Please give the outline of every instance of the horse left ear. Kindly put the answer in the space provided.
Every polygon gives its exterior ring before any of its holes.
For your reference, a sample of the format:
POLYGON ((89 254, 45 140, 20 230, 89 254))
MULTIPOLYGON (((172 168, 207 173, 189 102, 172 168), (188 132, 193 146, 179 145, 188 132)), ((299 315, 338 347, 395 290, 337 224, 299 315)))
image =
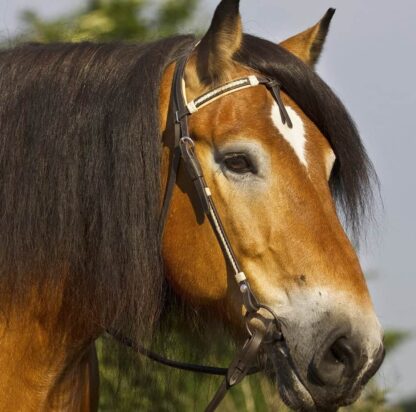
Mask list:
POLYGON ((292 53, 313 68, 314 68, 319 59, 327 36, 332 18, 336 9, 330 8, 318 23, 310 28, 284 41, 280 45, 292 53))
POLYGON ((215 82, 223 82, 229 74, 232 64, 232 58, 234 54, 240 47, 242 40, 242 25, 239 10, 239 0, 222 0, 215 12, 210 28, 199 44, 196 49, 196 68, 199 81, 206 85, 215 82))

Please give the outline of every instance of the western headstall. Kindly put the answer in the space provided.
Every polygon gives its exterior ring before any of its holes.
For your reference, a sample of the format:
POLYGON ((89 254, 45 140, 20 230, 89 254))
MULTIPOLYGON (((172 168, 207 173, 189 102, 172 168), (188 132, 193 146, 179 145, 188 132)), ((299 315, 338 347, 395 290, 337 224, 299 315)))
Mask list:
POLYGON ((254 75, 234 80, 214 89, 187 103, 184 93, 185 87, 184 74, 189 55, 178 60, 174 75, 172 89, 171 108, 175 117, 175 134, 173 147, 171 147, 171 158, 169 172, 160 220, 160 233, 162 238, 166 219, 181 160, 189 176, 192 181, 197 192, 203 212, 208 219, 217 238, 229 266, 232 270, 242 298, 242 302, 246 312, 245 319, 249 337, 228 368, 218 368, 191 364, 169 360, 114 332, 109 332, 125 345, 155 361, 168 366, 184 370, 214 375, 221 375, 226 377, 205 411, 213 412, 224 398, 228 390, 239 383, 248 375, 259 371, 258 362, 259 355, 263 346, 283 339, 279 320, 272 308, 259 302, 252 290, 249 282, 236 257, 217 210, 195 151, 195 144, 189 132, 188 118, 195 113, 223 96, 256 86, 263 85, 269 89, 280 110, 282 122, 292 128, 292 123, 281 98, 280 91, 280 84, 275 80, 259 77, 254 75))

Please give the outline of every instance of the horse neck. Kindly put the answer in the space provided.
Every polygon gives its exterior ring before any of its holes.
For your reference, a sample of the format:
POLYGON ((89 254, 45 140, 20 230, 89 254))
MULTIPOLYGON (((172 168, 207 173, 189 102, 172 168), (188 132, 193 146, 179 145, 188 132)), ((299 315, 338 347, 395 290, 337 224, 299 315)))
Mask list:
MULTIPOLYGON (((80 318, 73 307, 64 298, 63 284, 61 288, 32 290, 30 296, 26 296, 25 304, 15 305, 6 316, 0 318, 0 363, 2 371, 0 375, 0 394, 3 410, 23 410, 27 411, 52 410, 61 402, 68 402, 71 396, 85 404, 85 386, 90 380, 87 373, 92 361, 85 353, 101 330, 80 318), (68 323, 73 323, 73 327, 68 327, 68 323), (70 322, 76 318, 77 322, 70 322)), ((75 410, 90 410, 83 408, 78 408, 75 410)))

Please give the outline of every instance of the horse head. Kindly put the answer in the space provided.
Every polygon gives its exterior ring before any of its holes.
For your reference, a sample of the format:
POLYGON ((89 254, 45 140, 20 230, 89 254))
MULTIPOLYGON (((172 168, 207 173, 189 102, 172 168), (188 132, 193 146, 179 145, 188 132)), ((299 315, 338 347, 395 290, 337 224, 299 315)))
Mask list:
MULTIPOLYGON (((284 120, 281 108, 266 86, 251 87, 223 96, 189 117, 189 133, 195 144, 195 150, 230 242, 257 298, 272 308, 279 318, 284 339, 267 351, 282 398, 294 409, 311 410, 331 410, 354 401, 370 378, 378 370, 384 355, 381 327, 375 313, 359 260, 338 216, 335 196, 338 191, 344 197, 347 215, 356 216, 365 196, 363 188, 368 182, 370 166, 354 125, 340 102, 313 71, 322 49, 333 13, 332 9, 313 27, 277 45, 243 34, 238 0, 223 0, 218 7, 208 31, 191 53, 185 69, 184 90, 188 102, 234 79, 252 76, 270 76, 281 72, 282 101, 291 123, 284 120)), ((201 210, 197 194, 183 164, 179 170, 165 229, 163 244, 163 254, 169 281, 175 291, 194 305, 218 309, 237 331, 243 327, 244 304, 216 236, 201 210)), ((168 113, 174 64, 165 71, 161 91, 161 118, 166 143, 172 133, 168 113)))

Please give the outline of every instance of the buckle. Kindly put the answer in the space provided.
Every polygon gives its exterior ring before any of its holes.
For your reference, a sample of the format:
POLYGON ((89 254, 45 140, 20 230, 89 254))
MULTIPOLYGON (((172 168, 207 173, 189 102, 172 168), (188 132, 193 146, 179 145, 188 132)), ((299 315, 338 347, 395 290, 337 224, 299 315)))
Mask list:
POLYGON ((266 82, 266 86, 273 89, 274 88, 276 88, 280 89, 281 87, 281 85, 277 80, 273 79, 269 79, 267 83, 266 82))

